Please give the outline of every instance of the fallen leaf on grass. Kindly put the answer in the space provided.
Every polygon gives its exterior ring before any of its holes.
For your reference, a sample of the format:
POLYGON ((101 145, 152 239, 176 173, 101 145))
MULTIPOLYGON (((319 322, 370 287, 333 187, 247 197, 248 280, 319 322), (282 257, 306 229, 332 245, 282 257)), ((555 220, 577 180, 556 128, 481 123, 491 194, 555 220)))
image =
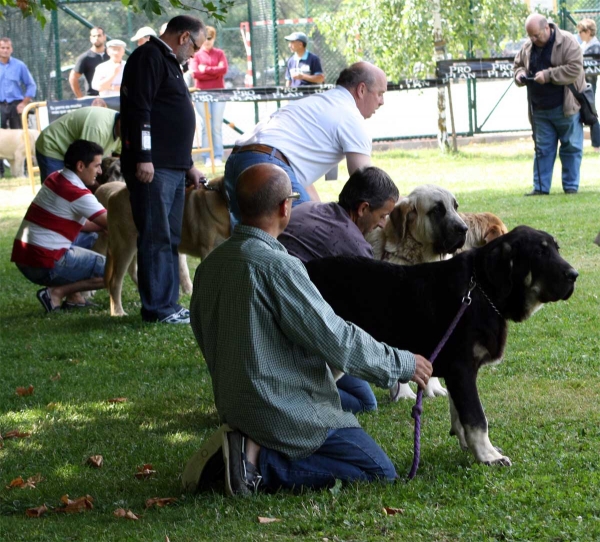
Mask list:
POLYGON ((22 432, 18 430, 13 430, 4 434, 4 439, 19 438, 26 438, 30 436, 32 434, 29 432, 22 432))
POLYGON ((281 519, 276 518, 260 517, 259 515, 258 520, 259 524, 267 524, 281 521, 281 519))
POLYGON ((145 479, 150 477, 157 473, 153 469, 152 464, 145 464, 141 467, 137 467, 137 472, 135 473, 135 477, 139 479, 145 479))
POLYGON ((389 515, 403 514, 404 513, 404 509, 389 507, 384 507, 383 510, 384 514, 389 515))
POLYGON ((33 395, 34 391, 34 387, 32 385, 28 385, 30 386, 26 388, 24 387, 17 387, 16 390, 16 394, 20 396, 26 396, 33 395))
POLYGON ((177 502, 178 498, 151 498, 146 500, 145 505, 146 508, 149 508, 153 506, 162 507, 166 506, 172 503, 177 502))
POLYGON ((61 379, 61 377, 60 372, 57 372, 57 374, 53 376, 50 377, 51 382, 52 381, 56 381, 61 379))
POLYGON ((39 473, 34 476, 28 478, 25 482, 21 476, 20 476, 10 482, 10 484, 6 487, 7 489, 22 488, 22 489, 29 488, 34 489, 36 488, 36 484, 42 481, 43 477, 39 473))
POLYGON ((46 505, 41 505, 40 507, 27 509, 25 513, 27 517, 39 517, 49 510, 48 509, 46 505))
POLYGON ((84 496, 73 500, 69 499, 68 495, 63 495, 61 498, 61 502, 66 506, 56 509, 57 512, 74 513, 93 509, 93 498, 89 495, 84 496))
POLYGON ((122 508, 118 508, 120 509, 116 509, 113 513, 114 516, 127 519, 134 520, 139 520, 139 517, 130 510, 126 510, 122 508))
POLYGON ((110 403, 122 403, 127 402, 127 398, 123 397, 116 397, 118 398, 114 398, 108 399, 109 404, 110 403))
POLYGON ((93 455, 88 458, 86 462, 89 465, 96 468, 101 468, 103 465, 103 456, 101 455, 93 455))

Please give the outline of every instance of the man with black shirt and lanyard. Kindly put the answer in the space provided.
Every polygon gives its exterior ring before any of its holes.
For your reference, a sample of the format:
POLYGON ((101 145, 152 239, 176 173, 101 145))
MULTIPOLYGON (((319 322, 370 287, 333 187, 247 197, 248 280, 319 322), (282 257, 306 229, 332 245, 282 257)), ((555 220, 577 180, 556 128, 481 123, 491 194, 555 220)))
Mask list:
POLYGON ((153 37, 142 47, 138 47, 130 56, 125 67, 121 88, 122 171, 128 186, 134 220, 138 233, 138 286, 142 303, 141 315, 144 321, 175 324, 189 323, 189 311, 178 304, 179 288, 178 247, 181 236, 186 176, 197 188, 204 175, 194 166, 191 154, 195 129, 195 116, 190 94, 184 81, 181 66, 199 50, 205 39, 205 26, 199 19, 189 16, 177 16, 171 20, 160 38, 153 37))
POLYGON ((534 189, 525 196, 549 195, 558 142, 560 141, 559 154, 562 166, 562 184, 565 194, 576 194, 579 188, 580 168, 583 152, 583 128, 579 115, 580 105, 567 85, 573 84, 580 93, 585 87, 585 81, 582 52, 573 35, 560 29, 541 15, 533 13, 527 18, 525 28, 530 40, 525 43, 515 58, 514 71, 515 82, 519 86, 528 85, 529 115, 532 126, 535 146, 534 171, 534 189))

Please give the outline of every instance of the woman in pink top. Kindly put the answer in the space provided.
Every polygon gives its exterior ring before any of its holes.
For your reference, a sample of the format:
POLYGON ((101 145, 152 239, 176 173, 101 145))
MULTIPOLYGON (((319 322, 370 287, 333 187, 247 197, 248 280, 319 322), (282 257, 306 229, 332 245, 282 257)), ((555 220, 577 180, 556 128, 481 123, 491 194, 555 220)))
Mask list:
MULTIPOLYGON (((228 69, 228 63, 223 51, 214 47, 217 32, 213 26, 206 26, 206 39, 201 48, 189 62, 189 68, 193 75, 196 88, 203 90, 220 89, 225 88, 224 77, 228 69)), ((211 124, 215 163, 218 166, 222 165, 223 149, 222 130, 225 102, 208 102, 211 119, 211 124)), ((196 108, 204 123, 206 124, 204 103, 196 102, 196 108)), ((208 147, 208 138, 205 130, 203 130, 202 147, 208 147)), ((209 153, 204 153, 203 157, 206 165, 211 165, 209 153)))

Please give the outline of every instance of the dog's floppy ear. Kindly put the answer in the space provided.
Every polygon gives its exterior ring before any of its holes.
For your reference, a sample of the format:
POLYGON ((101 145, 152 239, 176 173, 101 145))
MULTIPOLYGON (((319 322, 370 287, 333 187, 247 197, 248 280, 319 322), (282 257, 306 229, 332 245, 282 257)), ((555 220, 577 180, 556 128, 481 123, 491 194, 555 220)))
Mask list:
POLYGON ((509 243, 503 242, 497 244, 488 254, 484 261, 484 271, 486 279, 491 283, 501 298, 508 297, 513 286, 512 273, 513 264, 512 255, 513 250, 509 243))
POLYGON ((486 244, 504 234, 506 232, 503 232, 500 226, 496 224, 494 224, 486 230, 485 234, 483 239, 485 243, 486 244))
POLYGON ((400 241, 403 240, 407 234, 409 217, 410 213, 415 211, 414 203, 408 198, 403 198, 396 206, 389 216, 389 218, 400 241))

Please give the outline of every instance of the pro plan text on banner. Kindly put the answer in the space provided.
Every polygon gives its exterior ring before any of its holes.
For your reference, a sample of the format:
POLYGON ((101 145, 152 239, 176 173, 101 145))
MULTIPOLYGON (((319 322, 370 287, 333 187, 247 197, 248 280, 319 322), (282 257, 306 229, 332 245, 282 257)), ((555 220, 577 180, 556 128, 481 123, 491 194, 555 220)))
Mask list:
MULTIPOLYGON (((491 58, 487 59, 466 59, 447 61, 441 61, 437 63, 436 74, 441 84, 451 80, 484 79, 495 79, 512 78, 514 62, 512 59, 502 58, 491 58)), ((600 55, 586 55, 584 58, 584 68, 587 75, 600 74, 600 55)))

